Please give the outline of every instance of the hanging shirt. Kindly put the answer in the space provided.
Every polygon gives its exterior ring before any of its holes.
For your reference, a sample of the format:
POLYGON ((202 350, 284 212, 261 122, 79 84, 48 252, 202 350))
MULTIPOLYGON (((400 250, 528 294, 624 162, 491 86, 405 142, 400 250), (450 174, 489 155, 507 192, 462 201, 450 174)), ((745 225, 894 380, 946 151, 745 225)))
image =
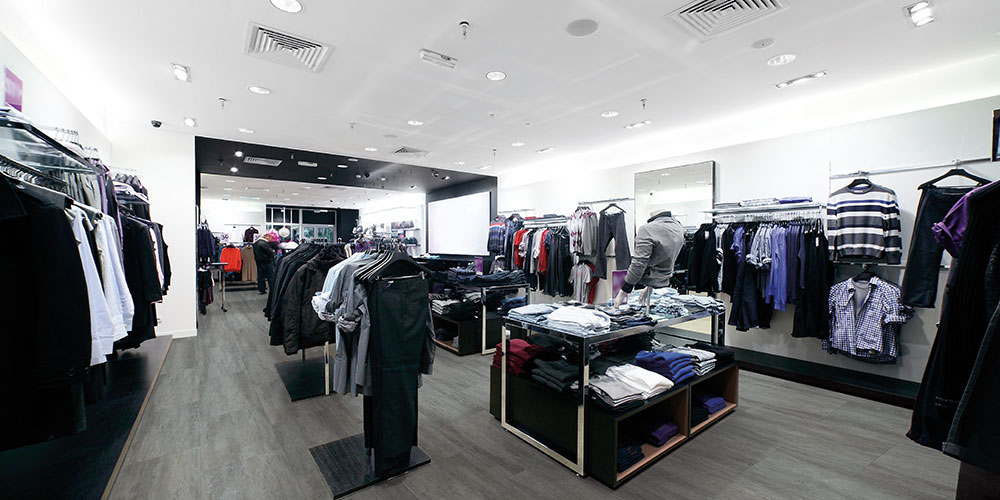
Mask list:
POLYGON ((132 330, 132 325, 135 312, 135 307, 131 292, 128 286, 124 272, 124 259, 118 235, 121 233, 114 218, 103 217, 101 220, 106 226, 107 230, 105 233, 109 243, 109 250, 111 254, 111 259, 112 267, 117 283, 124 327, 128 331, 132 330))
MULTIPOLYGON (((114 329, 114 335, 113 342, 126 337, 128 329, 125 325, 123 306, 125 297, 129 297, 128 303, 131 304, 131 299, 127 290, 127 286, 124 281, 124 275, 121 262, 112 251, 116 245, 111 243, 111 238, 117 239, 111 231, 107 223, 111 218, 103 216, 94 227, 94 233, 98 256, 98 261, 103 279, 103 289, 110 316, 114 329), (120 285, 125 285, 124 297, 120 285)), ((131 325, 131 317, 128 324, 131 325)))
POLYGON ((898 338, 901 326, 913 316, 913 310, 899 302, 900 292, 898 287, 874 276, 869 281, 867 294, 851 279, 836 284, 831 288, 829 296, 830 336, 823 343, 823 348, 832 354, 841 353, 862 361, 878 364, 894 364, 898 357, 898 338), (860 304, 856 301, 862 299, 860 304))
POLYGON ((74 235, 77 241, 78 253, 84 273, 86 283, 90 314, 91 336, 91 366, 106 362, 105 355, 113 352, 115 330, 101 284, 94 257, 88 239, 86 226, 90 226, 89 222, 81 209, 72 206, 69 210, 72 218, 71 223, 74 235))
POLYGON ((900 212, 895 192, 883 186, 872 184, 867 187, 859 189, 846 187, 831 193, 827 207, 827 233, 832 259, 844 258, 883 259, 890 264, 899 264, 901 260, 900 212))

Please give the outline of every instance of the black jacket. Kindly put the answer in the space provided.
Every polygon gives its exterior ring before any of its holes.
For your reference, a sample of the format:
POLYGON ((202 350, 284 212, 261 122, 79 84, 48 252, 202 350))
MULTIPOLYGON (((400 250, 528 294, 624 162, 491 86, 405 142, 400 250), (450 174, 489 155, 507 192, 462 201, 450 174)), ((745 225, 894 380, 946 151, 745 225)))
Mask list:
POLYGON ((257 262, 273 262, 275 258, 276 254, 277 245, 262 238, 256 241, 253 245, 254 257, 257 262))
POLYGON ((154 328, 156 324, 155 302, 161 301, 163 296, 157 271, 159 264, 154 253, 152 240, 149 233, 149 226, 139 219, 127 216, 123 220, 123 263, 126 280, 134 303, 135 311, 132 330, 128 332, 128 337, 115 342, 115 349, 136 348, 141 342, 155 337, 154 328))
POLYGON ((340 256, 319 253, 296 271, 288 285, 283 300, 281 317, 284 327, 284 349, 287 355, 293 355, 301 349, 323 345, 326 341, 333 341, 333 324, 320 319, 310 303, 314 294, 321 291, 329 269, 343 260, 340 256))

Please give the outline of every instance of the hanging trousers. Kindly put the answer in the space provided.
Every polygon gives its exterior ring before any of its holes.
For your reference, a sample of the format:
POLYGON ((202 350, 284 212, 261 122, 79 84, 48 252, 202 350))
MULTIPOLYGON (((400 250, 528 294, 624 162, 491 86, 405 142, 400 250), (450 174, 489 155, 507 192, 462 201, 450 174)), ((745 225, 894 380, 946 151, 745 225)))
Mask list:
POLYGON ((257 261, 257 275, 258 291, 263 294, 273 287, 274 262, 257 261))
POLYGON ((971 187, 930 187, 923 190, 919 203, 901 287, 901 302, 909 306, 930 308, 934 306, 938 289, 939 273, 943 249, 936 241, 932 229, 933 224, 941 221, 958 200, 972 189, 971 187))
POLYGON ((369 352, 372 375, 372 396, 365 399, 365 440, 374 450, 376 473, 392 472, 409 464, 411 447, 417 445, 417 382, 426 333, 428 311, 427 280, 418 277, 399 280, 388 279, 376 282, 371 288, 369 306, 372 319, 369 352))
POLYGON ((615 240, 615 248, 616 270, 628 269, 631 262, 631 255, 629 247, 624 213, 605 213, 600 216, 598 232, 598 239, 595 274, 598 278, 607 279, 607 262, 606 249, 611 240, 615 240))

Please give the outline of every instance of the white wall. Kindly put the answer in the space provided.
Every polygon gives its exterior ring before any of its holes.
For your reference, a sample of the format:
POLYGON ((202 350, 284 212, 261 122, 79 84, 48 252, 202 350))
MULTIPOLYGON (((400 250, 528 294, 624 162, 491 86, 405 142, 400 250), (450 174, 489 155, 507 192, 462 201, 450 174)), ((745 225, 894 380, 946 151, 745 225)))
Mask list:
MULTIPOLYGON (((23 81, 23 112, 27 118, 37 125, 75 130, 80 133, 81 144, 98 148, 104 160, 108 161, 112 154, 111 143, 106 136, 105 124, 91 122, 73 103, 16 48, 7 37, 0 33, 0 85, 3 79, 2 67, 7 67, 23 81)), ((0 101, 2 101, 3 88, 0 86, 0 101)))
POLYGON ((208 221, 211 232, 223 232, 230 235, 230 241, 237 242, 242 241, 244 231, 251 225, 263 234, 266 218, 266 203, 249 201, 212 199, 202 198, 201 203, 201 218, 208 221))
POLYGON ((196 258, 195 235, 196 219, 194 183, 195 173, 194 139, 192 135, 151 128, 126 127, 112 127, 110 136, 115 147, 114 168, 134 169, 149 193, 151 220, 161 223, 164 227, 163 237, 168 248, 172 271, 172 283, 167 296, 157 306, 157 334, 178 337, 194 336, 196 332, 197 297, 196 292, 196 258))
MULTIPOLYGON (((525 178, 500 177, 499 209, 531 207, 536 213, 571 213, 578 201, 634 196, 634 173, 709 160, 717 161, 716 193, 718 202, 773 196, 806 195, 824 203, 830 190, 847 184, 849 179, 831 181, 828 174, 902 166, 933 164, 987 156, 991 145, 992 110, 1000 108, 1000 96, 983 99, 826 129, 600 171, 600 165, 580 164, 579 169, 586 174, 521 186, 525 178)), ((936 330, 939 309, 923 309, 902 329, 902 357, 898 365, 875 366, 824 353, 817 340, 790 338, 792 312, 776 313, 771 330, 727 331, 727 343, 739 347, 913 381, 920 380, 936 330)), ((946 168, 876 176, 873 181, 896 190, 901 207, 904 251, 908 246, 919 195, 915 186, 946 171, 946 168)), ((1000 177, 1000 166, 986 163, 964 167, 969 171, 993 179, 1000 177)), ((900 283, 901 269, 879 271, 893 282, 900 283)), ((610 284, 601 281, 597 300, 607 300, 610 284)), ((946 275, 942 270, 939 296, 946 275)), ((843 268, 841 274, 851 272, 851 268, 843 268)), ((539 295, 532 300, 549 300, 539 295)))

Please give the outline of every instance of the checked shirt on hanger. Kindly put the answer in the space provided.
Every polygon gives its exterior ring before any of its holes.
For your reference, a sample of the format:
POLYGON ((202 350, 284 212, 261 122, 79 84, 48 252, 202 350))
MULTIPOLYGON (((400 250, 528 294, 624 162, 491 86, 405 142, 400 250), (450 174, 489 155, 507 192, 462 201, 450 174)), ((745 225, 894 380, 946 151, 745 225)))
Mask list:
POLYGON ((823 341, 823 348, 832 354, 844 354, 859 360, 879 364, 894 364, 898 356, 898 339, 901 325, 908 321, 913 314, 912 309, 900 303, 900 289, 894 285, 873 275, 866 288, 863 281, 846 280, 836 284, 831 288, 829 297, 830 335, 828 339, 823 341))

